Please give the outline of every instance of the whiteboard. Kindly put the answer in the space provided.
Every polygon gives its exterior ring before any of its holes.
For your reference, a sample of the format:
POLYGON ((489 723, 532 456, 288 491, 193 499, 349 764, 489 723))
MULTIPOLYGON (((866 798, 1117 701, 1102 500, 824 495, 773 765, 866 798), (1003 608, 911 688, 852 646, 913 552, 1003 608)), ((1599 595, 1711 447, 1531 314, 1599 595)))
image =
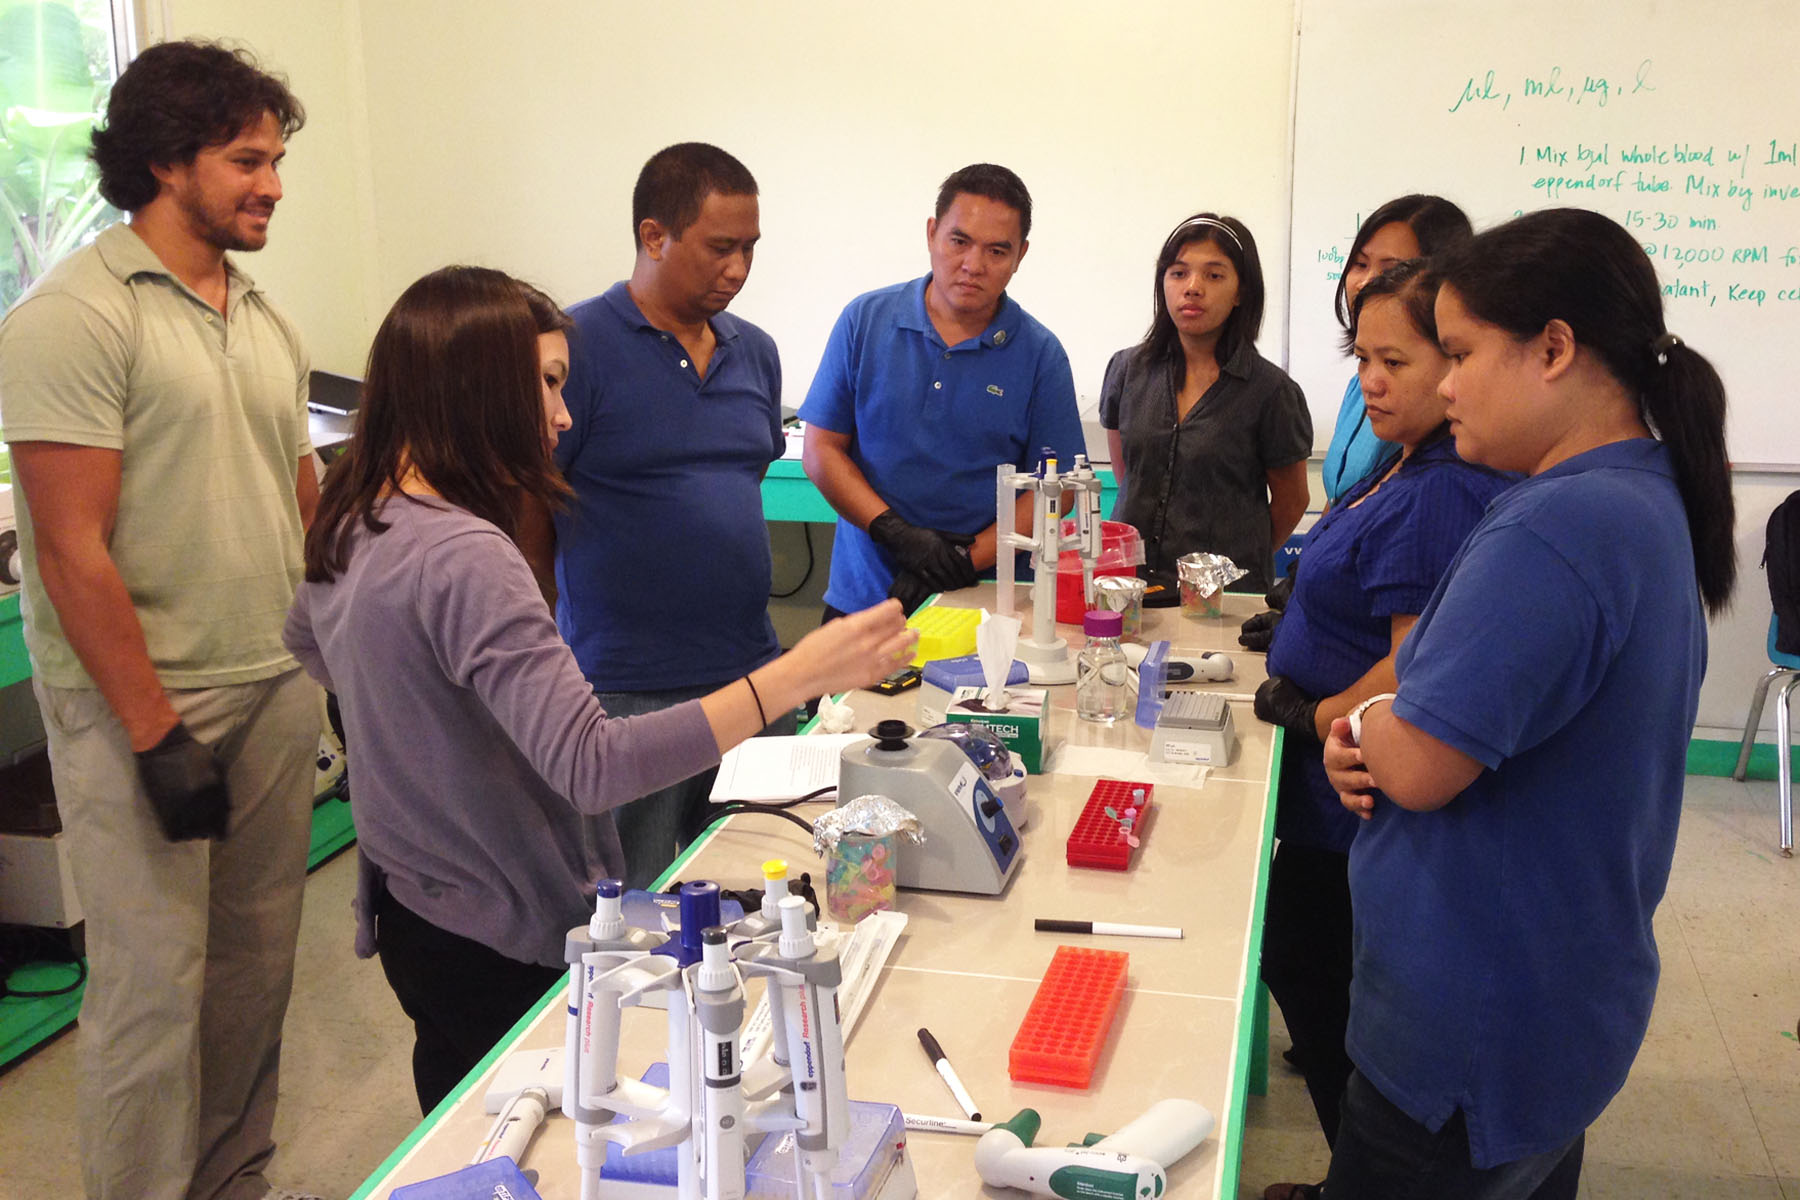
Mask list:
POLYGON ((1340 353, 1332 300, 1342 260, 1363 217, 1388 199, 1410 192, 1438 193, 1460 204, 1479 229, 1529 209, 1563 205, 1592 208, 1620 222, 1643 242, 1663 283, 1668 326, 1715 363, 1729 393, 1728 449, 1736 467, 1800 468, 1800 90, 1792 64, 1800 38, 1800 5, 1791 0, 1722 0, 1704 5, 1652 0, 1603 5, 1527 0, 1500 5, 1472 0, 1304 0, 1299 16, 1291 273, 1290 367, 1313 405, 1316 444, 1326 445, 1352 362, 1340 353))

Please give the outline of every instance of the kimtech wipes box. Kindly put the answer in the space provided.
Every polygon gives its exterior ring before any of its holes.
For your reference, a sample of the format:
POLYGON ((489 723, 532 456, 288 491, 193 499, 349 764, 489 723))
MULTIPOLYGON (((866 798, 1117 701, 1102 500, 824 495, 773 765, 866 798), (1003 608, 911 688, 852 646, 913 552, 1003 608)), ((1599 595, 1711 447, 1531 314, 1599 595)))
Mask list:
POLYGON ((1048 708, 1048 691, 1044 688, 1008 688, 1007 703, 1001 711, 990 711, 985 702, 986 687, 964 686, 957 688, 945 713, 945 720, 950 723, 964 722, 987 727, 996 733, 1029 773, 1037 774, 1042 772, 1044 716, 1048 708))
MULTIPOLYGON (((919 719, 921 728, 944 723, 946 710, 959 689, 983 684, 985 680, 978 656, 970 656, 926 662, 922 670, 922 685, 919 691, 919 719)), ((1028 673, 1025 663, 1015 660, 1011 663, 1006 681, 1008 686, 1028 683, 1028 673)))

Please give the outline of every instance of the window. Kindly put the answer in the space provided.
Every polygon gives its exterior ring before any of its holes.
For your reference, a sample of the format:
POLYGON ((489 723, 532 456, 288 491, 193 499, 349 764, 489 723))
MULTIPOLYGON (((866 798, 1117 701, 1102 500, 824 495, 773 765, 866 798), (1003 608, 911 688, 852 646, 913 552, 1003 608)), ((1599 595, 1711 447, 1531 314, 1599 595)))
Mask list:
MULTIPOLYGON (((110 88, 127 53, 131 21, 127 0, 27 0, 0 8, 0 310, 10 307, 37 278, 71 251, 87 243, 119 214, 98 195, 96 171, 87 156, 90 131, 103 113, 110 88)), ((0 448, 0 485, 10 484, 10 462, 0 448)))

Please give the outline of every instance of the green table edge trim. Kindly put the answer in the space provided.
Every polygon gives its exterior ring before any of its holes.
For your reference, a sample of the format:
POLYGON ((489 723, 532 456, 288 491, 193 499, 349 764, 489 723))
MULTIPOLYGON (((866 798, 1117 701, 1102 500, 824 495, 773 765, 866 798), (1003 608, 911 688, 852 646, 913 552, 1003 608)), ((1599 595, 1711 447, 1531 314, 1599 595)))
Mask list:
POLYGON ((1276 727, 1271 746, 1271 764, 1254 893, 1254 899, 1240 1000, 1234 1072, 1229 1098, 1231 1108, 1221 1149, 1222 1169, 1218 1198, 1227 1200, 1238 1195, 1248 1096, 1253 1090, 1259 1094, 1267 1090, 1267 1001, 1260 977, 1260 947, 1262 942, 1268 870, 1272 854, 1277 795, 1284 730, 1276 727))
POLYGON ((542 999, 522 1016, 455 1088, 430 1113, 425 1116, 352 1195, 350 1200, 361 1200, 370 1195, 382 1180, 410 1153, 412 1149, 471 1089, 479 1078, 504 1055, 512 1053, 514 1041, 553 1003, 566 1002, 567 986, 566 981, 550 989, 542 999))

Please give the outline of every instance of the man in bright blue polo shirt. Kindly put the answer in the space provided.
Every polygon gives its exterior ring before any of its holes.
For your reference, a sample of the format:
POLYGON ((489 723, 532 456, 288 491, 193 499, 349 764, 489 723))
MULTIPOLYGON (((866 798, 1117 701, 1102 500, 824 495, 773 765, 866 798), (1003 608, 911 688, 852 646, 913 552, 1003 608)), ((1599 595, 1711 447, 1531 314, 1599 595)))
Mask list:
MULTIPOLYGON (((929 276, 861 295, 839 317, 800 415, 807 422, 804 467, 814 483, 839 514, 826 599, 826 617, 866 607, 892 595, 911 611, 933 593, 972 585, 995 561, 995 467, 1001 462, 1032 469, 1047 446, 1065 463, 1084 446, 1068 358, 1058 340, 1004 291, 1028 248, 1031 197, 1016 173, 995 164, 975 164, 945 179, 926 230, 932 270, 929 276)), ((1031 496, 1020 498, 1017 529, 1030 528, 1031 496)))
MULTIPOLYGON (((760 479, 783 448, 779 402, 781 378, 777 347, 766 332, 724 311, 746 281, 760 230, 756 182, 739 160, 710 144, 684 143, 660 151, 644 165, 632 194, 636 258, 631 278, 574 307, 571 372, 564 391, 573 426, 560 437, 555 456, 575 494, 574 503, 555 518, 557 623, 609 715, 654 711, 710 692, 776 657, 780 648, 767 612, 772 563, 760 492, 760 479)), ((715 771, 637 800, 614 813, 633 886, 648 886, 701 827, 715 771)))

